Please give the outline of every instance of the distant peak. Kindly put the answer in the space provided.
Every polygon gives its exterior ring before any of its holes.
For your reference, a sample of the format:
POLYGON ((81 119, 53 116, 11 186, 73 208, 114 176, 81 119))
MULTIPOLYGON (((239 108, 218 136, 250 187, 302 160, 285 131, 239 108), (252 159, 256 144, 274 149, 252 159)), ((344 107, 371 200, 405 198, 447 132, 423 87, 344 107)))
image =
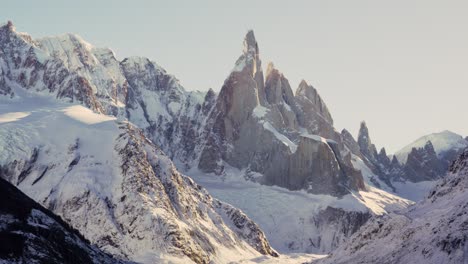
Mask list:
POLYGON ((305 88, 309 86, 307 82, 303 79, 302 79, 299 85, 299 88, 305 88))
POLYGON ((246 35, 244 39, 244 53, 249 53, 251 52, 257 54, 259 53, 258 46, 253 30, 249 30, 246 35))
POLYGON ((379 153, 381 156, 387 156, 387 155, 385 147, 382 147, 379 153))
POLYGON ((358 142, 363 142, 360 144, 364 144, 363 146, 363 148, 365 144, 368 147, 370 147, 372 143, 369 137, 369 131, 365 121, 361 121, 358 136, 358 142))
POLYGON ((275 67, 273 62, 269 62, 267 66, 266 75, 267 77, 275 71, 275 67))
POLYGON ((308 98, 313 101, 318 100, 316 99, 321 100, 316 90, 313 86, 308 84, 304 79, 302 79, 297 89, 296 90, 296 96, 304 96, 307 98, 308 98))
POLYGON ((267 72, 269 70, 273 70, 275 67, 273 62, 268 62, 267 67, 267 72))
POLYGON ((10 31, 14 31, 16 30, 14 25, 12 24, 14 23, 10 20, 8 20, 6 24, 2 25, 1 28, 6 29, 10 31))
POLYGON ((343 128, 341 132, 341 134, 347 134, 351 135, 351 133, 345 128, 343 128))
POLYGON ((431 140, 428 140, 425 144, 424 149, 434 151, 434 148, 431 140))
POLYGON ((365 121, 361 121, 360 126, 361 129, 365 129, 363 128, 367 129, 367 126, 365 121))

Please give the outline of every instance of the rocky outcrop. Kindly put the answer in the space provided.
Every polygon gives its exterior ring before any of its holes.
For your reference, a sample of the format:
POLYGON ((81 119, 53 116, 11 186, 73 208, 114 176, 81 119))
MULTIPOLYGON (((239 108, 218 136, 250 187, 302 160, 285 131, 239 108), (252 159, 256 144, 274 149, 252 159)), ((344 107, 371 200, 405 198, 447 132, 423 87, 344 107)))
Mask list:
POLYGON ((338 141, 339 139, 338 133, 334 130, 332 117, 327 107, 315 88, 307 83, 306 81, 302 80, 297 88, 295 97, 300 109, 298 115, 299 121, 302 127, 306 128, 309 133, 338 141))
POLYGON ((322 237, 315 241, 311 241, 316 247, 321 248, 323 252, 331 252, 345 242, 354 234, 358 231, 360 227, 364 225, 372 216, 369 212, 349 211, 339 208, 327 207, 320 211, 317 215, 313 217, 313 222, 317 229, 322 233, 330 234, 330 236, 322 237))
POLYGON ((115 259, 99 250, 95 246, 91 246, 87 240, 76 230, 72 228, 59 217, 32 200, 8 182, 0 178, 0 199, 2 202, 0 205, 0 262, 5 263, 70 263, 74 262, 78 263, 123 263, 121 260, 115 259))
POLYGON ((378 159, 378 155, 376 147, 372 142, 370 137, 369 135, 369 131, 365 122, 363 122, 365 121, 361 122, 360 128, 358 136, 358 141, 357 141, 360 148, 361 153, 368 159, 372 162, 376 163, 378 159))
POLYGON ((408 154, 407 161, 403 168, 404 172, 405 172, 404 177, 408 179, 413 182, 432 180, 435 180, 439 178, 445 173, 447 169, 444 165, 438 158, 431 142, 429 140, 423 148, 413 148, 411 152, 408 154))
POLYGON ((362 157, 362 153, 361 153, 359 144, 356 141, 349 131, 345 129, 343 129, 341 133, 341 137, 344 145, 350 150, 350 152, 357 156, 362 157))

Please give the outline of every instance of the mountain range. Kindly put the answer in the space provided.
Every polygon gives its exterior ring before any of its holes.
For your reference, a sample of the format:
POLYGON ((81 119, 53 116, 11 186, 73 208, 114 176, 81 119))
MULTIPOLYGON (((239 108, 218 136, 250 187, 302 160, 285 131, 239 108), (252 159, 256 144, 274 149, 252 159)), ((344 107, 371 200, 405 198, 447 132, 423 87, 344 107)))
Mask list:
POLYGON ((25 33, 17 32, 13 24, 9 22, 0 28, 0 112, 0 177, 8 181, 77 230, 96 247, 122 261, 220 263, 258 258, 273 259, 284 253, 329 253, 351 241, 370 223, 402 211, 423 197, 445 175, 450 165, 468 146, 468 140, 449 131, 424 136, 390 157, 383 148, 378 152, 372 141, 366 123, 362 122, 357 140, 345 129, 339 132, 334 128, 332 115, 316 88, 304 81, 293 91, 287 78, 270 62, 263 72, 259 46, 252 30, 245 35, 242 51, 219 92, 186 90, 178 80, 155 62, 143 57, 131 57, 119 61, 110 49, 94 47, 75 34, 35 39, 25 33))

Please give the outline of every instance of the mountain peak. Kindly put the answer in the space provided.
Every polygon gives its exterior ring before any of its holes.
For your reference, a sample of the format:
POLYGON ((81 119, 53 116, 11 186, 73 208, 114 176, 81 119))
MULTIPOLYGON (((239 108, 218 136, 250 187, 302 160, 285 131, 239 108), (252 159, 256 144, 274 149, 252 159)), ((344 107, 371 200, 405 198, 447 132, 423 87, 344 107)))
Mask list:
POLYGON ((249 30, 246 35, 244 39, 244 52, 245 54, 249 53, 253 53, 258 54, 259 52, 258 48, 258 44, 255 38, 255 36, 253 30, 249 30))
POLYGON ((1 26, 0 28, 6 30, 11 31, 15 31, 16 29, 11 20, 8 20, 6 24, 2 25, 1 26))
POLYGON ((303 95, 307 97, 311 97, 313 93, 311 93, 314 88, 307 83, 304 79, 302 79, 296 91, 296 95, 303 95))
POLYGON ((267 77, 275 68, 274 63, 272 62, 268 62, 267 66, 266 75, 267 77))
POLYGON ((358 134, 358 139, 364 139, 369 141, 370 143, 369 135, 369 131, 365 121, 362 121, 360 124, 360 128, 358 134))
POLYGON ((307 82, 303 79, 302 79, 299 85, 299 89, 304 88, 309 86, 307 82))

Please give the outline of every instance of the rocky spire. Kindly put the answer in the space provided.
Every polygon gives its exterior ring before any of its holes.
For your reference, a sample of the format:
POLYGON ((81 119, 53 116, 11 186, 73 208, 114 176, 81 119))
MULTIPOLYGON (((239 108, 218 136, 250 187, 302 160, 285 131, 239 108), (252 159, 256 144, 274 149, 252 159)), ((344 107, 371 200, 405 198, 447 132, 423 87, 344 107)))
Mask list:
POLYGON ((362 156, 359 146, 356 141, 352 135, 348 130, 344 129, 341 132, 341 136, 345 145, 349 148, 352 153, 356 155, 361 157, 362 156))
POLYGON ((314 111, 318 114, 324 119, 332 125, 333 125, 333 120, 329 111, 326 105, 320 96, 317 91, 313 86, 308 84, 305 80, 302 80, 299 85, 296 91, 296 98, 298 98, 298 101, 305 101, 300 98, 305 98, 308 103, 305 106, 305 108, 310 109, 314 111))
POLYGON ((224 83, 217 98, 212 112, 207 121, 208 127, 213 126, 207 130, 216 131, 207 135, 207 142, 200 156, 199 167, 203 172, 213 172, 222 173, 221 156, 227 156, 223 147, 228 141, 230 145, 234 139, 238 139, 239 135, 238 127, 248 121, 251 117, 254 109, 259 105, 266 105, 263 72, 261 66, 261 61, 258 55, 258 45, 254 35, 253 31, 248 31, 244 39, 244 47, 243 52, 236 62, 234 68, 224 83))
POLYGON ((372 161, 375 161, 377 157, 377 152, 376 148, 374 144, 372 144, 369 134, 369 131, 365 122, 366 121, 362 121, 361 123, 359 132, 358 137, 358 144, 362 153, 365 156, 372 161))
POLYGON ((425 145, 424 148, 425 151, 431 155, 436 155, 436 153, 433 145, 431 141, 429 140, 428 140, 425 145))
POLYGON ((16 30, 12 22, 13 21, 8 20, 10 21, 7 21, 7 23, 0 27, 3 29, 5 29, 9 31, 14 31, 16 30))
POLYGON ((279 70, 275 68, 274 63, 270 62, 267 67, 265 82, 265 88, 266 98, 269 104, 276 104, 284 101, 291 106, 294 102, 294 95, 288 80, 279 70))
POLYGON ((383 165, 387 167, 388 166, 389 166, 391 162, 388 156, 387 155, 386 151, 384 147, 382 147, 378 155, 378 159, 383 165))
POLYGON ((255 55, 258 56, 259 54, 258 44, 255 38, 253 30, 249 30, 244 39, 244 54, 246 54, 250 53, 255 55))
POLYGON ((399 167, 401 166, 396 156, 394 155, 391 162, 391 166, 394 167, 399 167))
POLYGON ((413 147, 411 151, 408 155, 407 160, 405 164, 405 168, 406 176, 410 181, 416 182, 428 180, 434 180, 442 177, 446 170, 442 161, 439 160, 433 146, 432 142, 429 139, 424 146, 420 148, 413 147))

